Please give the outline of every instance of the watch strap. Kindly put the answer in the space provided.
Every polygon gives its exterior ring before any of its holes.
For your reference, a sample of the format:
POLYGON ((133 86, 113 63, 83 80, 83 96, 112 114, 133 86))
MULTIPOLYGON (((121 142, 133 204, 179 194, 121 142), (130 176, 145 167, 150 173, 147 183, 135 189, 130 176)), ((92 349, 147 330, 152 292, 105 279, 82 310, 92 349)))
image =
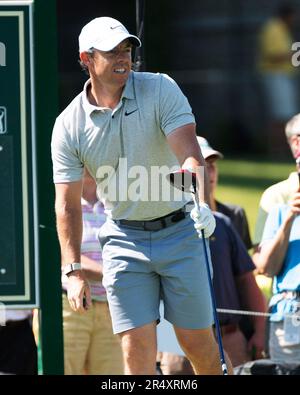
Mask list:
POLYGON ((76 270, 81 270, 81 263, 80 263, 74 262, 76 263, 71 263, 64 266, 63 272, 66 276, 67 275, 76 270))

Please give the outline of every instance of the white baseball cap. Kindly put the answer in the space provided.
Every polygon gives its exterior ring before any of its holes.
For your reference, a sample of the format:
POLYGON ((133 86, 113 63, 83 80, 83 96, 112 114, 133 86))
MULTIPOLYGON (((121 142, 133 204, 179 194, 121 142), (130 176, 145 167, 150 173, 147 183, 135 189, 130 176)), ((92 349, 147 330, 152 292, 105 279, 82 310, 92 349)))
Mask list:
POLYGON ((118 20, 108 17, 100 17, 94 19, 87 24, 83 27, 79 36, 79 52, 81 53, 93 48, 103 51, 109 51, 116 47, 119 43, 128 38, 134 46, 139 47, 141 46, 141 42, 137 36, 131 35, 125 27, 118 20))
POLYGON ((212 156, 215 156, 220 159, 223 159, 223 154, 220 152, 215 150, 211 147, 206 139, 202 137, 198 136, 197 135, 197 140, 201 149, 201 150, 203 157, 205 160, 212 156))

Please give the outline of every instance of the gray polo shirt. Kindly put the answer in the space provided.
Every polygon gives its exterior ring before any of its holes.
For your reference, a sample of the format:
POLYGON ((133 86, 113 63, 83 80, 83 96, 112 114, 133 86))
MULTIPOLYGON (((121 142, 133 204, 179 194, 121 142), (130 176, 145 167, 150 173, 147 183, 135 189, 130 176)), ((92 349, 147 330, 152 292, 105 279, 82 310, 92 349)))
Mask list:
POLYGON ((83 166, 86 166, 97 183, 97 192, 105 207, 106 214, 114 219, 150 220, 167 214, 181 207, 190 199, 190 195, 182 195, 170 188, 165 180, 165 174, 179 167, 178 160, 170 149, 165 137, 178 127, 195 122, 189 103, 178 86, 168 75, 160 74, 131 72, 119 103, 115 109, 98 107, 89 103, 87 97, 87 88, 91 81, 86 82, 83 90, 57 118, 54 126, 51 145, 53 165, 54 183, 65 183, 78 181, 82 178, 83 166))

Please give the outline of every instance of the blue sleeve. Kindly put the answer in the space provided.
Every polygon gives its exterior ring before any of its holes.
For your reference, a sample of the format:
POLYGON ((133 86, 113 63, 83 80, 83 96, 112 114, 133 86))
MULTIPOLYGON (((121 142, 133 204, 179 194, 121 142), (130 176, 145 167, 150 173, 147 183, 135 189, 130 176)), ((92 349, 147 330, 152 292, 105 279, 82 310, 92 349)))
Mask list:
POLYGON ((282 222, 282 206, 276 205, 276 206, 272 208, 268 215, 264 228, 261 244, 262 244, 267 241, 272 240, 275 236, 282 222))

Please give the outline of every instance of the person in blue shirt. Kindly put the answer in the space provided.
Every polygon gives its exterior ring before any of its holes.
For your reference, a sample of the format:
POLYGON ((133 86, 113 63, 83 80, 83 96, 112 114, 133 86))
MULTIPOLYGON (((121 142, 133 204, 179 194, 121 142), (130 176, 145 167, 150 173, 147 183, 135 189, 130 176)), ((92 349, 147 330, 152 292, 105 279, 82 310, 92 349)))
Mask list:
POLYGON ((256 263, 259 272, 274 278, 273 285, 273 295, 270 301, 270 308, 271 312, 269 338, 269 348, 270 358, 276 362, 299 362, 300 358, 300 326, 296 315, 300 306, 300 219, 299 215, 300 211, 300 192, 298 191, 293 196, 288 204, 280 205, 275 206, 269 213, 264 230, 262 241, 260 245, 260 252, 259 257, 256 263))

